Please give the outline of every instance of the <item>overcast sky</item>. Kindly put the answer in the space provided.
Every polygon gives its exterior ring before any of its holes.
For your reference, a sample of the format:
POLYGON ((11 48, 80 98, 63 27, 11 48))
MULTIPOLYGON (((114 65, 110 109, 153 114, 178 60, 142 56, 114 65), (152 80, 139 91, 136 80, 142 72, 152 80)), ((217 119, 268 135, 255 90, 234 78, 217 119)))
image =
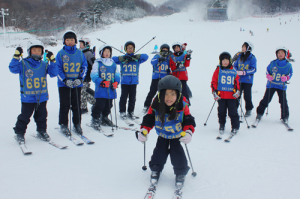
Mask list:
POLYGON ((151 3, 155 6, 161 4, 166 1, 168 0, 146 0, 146 1, 151 3))

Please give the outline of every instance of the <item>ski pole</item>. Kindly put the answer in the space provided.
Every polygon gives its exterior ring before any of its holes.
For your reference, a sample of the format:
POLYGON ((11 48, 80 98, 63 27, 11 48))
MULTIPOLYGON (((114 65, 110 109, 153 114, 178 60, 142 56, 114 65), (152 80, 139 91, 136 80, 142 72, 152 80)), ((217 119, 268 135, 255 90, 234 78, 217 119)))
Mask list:
POLYGON ((284 87, 285 89, 286 82, 284 82, 283 89, 283 98, 282 102, 283 100, 282 108, 283 106, 282 111, 283 109, 282 113, 283 111, 282 118, 283 120, 285 117, 285 96, 286 98, 284 87))
MULTIPOLYGON (((111 110, 111 105, 109 95, 109 86, 107 89, 108 97, 109 107, 111 110)), ((113 123, 112 125, 112 132, 114 132, 113 123)), ((112 116, 111 111, 110 109, 111 120, 112 122, 112 116)))
POLYGON ((204 124, 205 127, 207 124, 207 122, 209 118, 214 106, 216 102, 216 100, 215 100, 209 114, 205 123, 204 124))
MULTIPOLYGON (((147 170, 146 161, 146 142, 144 142, 144 166, 143 164, 142 168, 144 171, 147 170)), ((138 138, 138 133, 140 133, 140 131, 138 130, 135 131, 136 138, 138 138)))
POLYGON ((81 124, 81 113, 79 109, 79 105, 80 107, 79 102, 78 97, 79 99, 77 87, 76 88, 76 94, 77 106, 78 114, 79 124, 81 124))
POLYGON ((268 108, 270 101, 270 97, 271 85, 271 81, 268 82, 270 82, 270 86, 268 96, 268 103, 267 107, 266 116, 268 115, 268 108))
POLYGON ((114 104, 115 114, 116 128, 117 130, 118 128, 117 121, 117 117, 116 106, 115 97, 116 99, 115 94, 115 88, 114 91, 114 100, 113 98, 114 104))
MULTIPOLYGON (((116 48, 112 46, 109 47, 111 47, 119 52, 124 53, 122 54, 127 54, 123 52, 116 48)), ((107 44, 107 43, 103 41, 98 38, 97 39, 97 40, 105 44, 107 44)))
POLYGON ((70 88, 70 104, 69 117, 70 130, 71 132, 71 120, 72 114, 71 111, 72 113, 71 102, 71 89, 73 88, 70 88))
POLYGON ((188 149, 186 143, 185 145, 188 156, 189 160, 192 170, 192 176, 195 177, 196 177, 197 173, 194 171, 191 160, 188 149))
MULTIPOLYGON (((243 90, 242 89, 242 84, 240 80, 240 85, 241 95, 239 101, 240 99, 240 103, 241 113, 242 111, 242 94, 243 90)), ((242 120, 242 115, 240 117, 242 120)))
POLYGON ((146 160, 146 142, 144 142, 144 166, 142 168, 144 171, 147 170, 146 162, 145 158, 146 160))
MULTIPOLYGON (((250 128, 250 126, 249 126, 244 113, 242 109, 242 107, 241 107, 241 111, 244 118, 246 122, 247 126, 247 128, 250 128)), ((240 106, 242 105, 240 104, 238 98, 237 101, 239 103, 239 107, 240 106)))
POLYGON ((135 52, 135 54, 139 51, 149 43, 156 38, 156 36, 154 37, 148 42, 143 46, 135 52))

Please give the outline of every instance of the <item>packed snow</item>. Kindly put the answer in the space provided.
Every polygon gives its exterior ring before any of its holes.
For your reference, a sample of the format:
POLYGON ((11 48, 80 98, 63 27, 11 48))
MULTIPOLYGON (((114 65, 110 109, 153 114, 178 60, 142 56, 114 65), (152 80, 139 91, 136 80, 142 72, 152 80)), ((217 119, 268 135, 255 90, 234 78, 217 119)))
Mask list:
MULTIPOLYGON (((193 177, 188 173, 183 191, 183 198, 188 199, 233 199, 300 198, 299 188, 300 184, 300 154, 300 139, 298 118, 299 108, 299 93, 297 89, 300 84, 298 64, 300 60, 299 39, 300 23, 298 14, 280 16, 273 18, 249 18, 219 23, 196 20, 190 23, 191 16, 187 13, 180 13, 167 17, 149 17, 121 24, 114 24, 107 28, 84 36, 89 37, 98 50, 102 44, 96 38, 100 39, 119 49, 129 40, 135 41, 137 50, 156 35, 156 39, 142 49, 139 53, 149 53, 149 60, 140 66, 140 82, 138 86, 135 113, 139 114, 143 108, 144 101, 149 90, 152 76, 152 66, 150 62, 155 44, 159 46, 164 43, 171 45, 174 41, 187 42, 187 49, 193 49, 191 65, 188 69, 189 77, 188 83, 193 93, 190 110, 196 121, 197 126, 191 143, 187 144, 194 169, 198 175, 193 177), (253 114, 247 120, 250 126, 255 120, 255 110, 264 94, 266 82, 265 71, 268 64, 276 58, 275 53, 276 46, 284 45, 291 51, 296 62, 292 63, 294 73, 287 90, 287 96, 290 113, 289 123, 295 130, 289 133, 280 121, 280 107, 276 93, 269 107, 269 116, 264 116, 257 129, 247 129, 246 122, 242 123, 238 134, 228 143, 216 139, 218 132, 217 106, 215 106, 206 126, 203 125, 214 102, 210 87, 211 78, 218 63, 218 57, 221 52, 228 51, 232 56, 239 51, 244 41, 251 41, 254 45, 253 53, 257 59, 257 72, 254 77, 253 92, 253 114), (249 29, 253 32, 254 36, 249 35, 249 29)), ((7 199, 21 198, 28 199, 50 199, 75 198, 104 199, 125 198, 132 199, 143 198, 150 184, 150 169, 142 171, 144 149, 142 143, 138 142, 133 131, 115 130, 114 137, 108 138, 85 125, 91 121, 90 113, 82 115, 82 127, 85 135, 96 143, 91 145, 76 146, 54 129, 58 124, 59 101, 57 83, 57 79, 48 77, 50 99, 47 104, 48 110, 48 132, 53 141, 59 144, 68 145, 68 149, 61 150, 30 136, 37 129, 32 117, 25 136, 26 144, 33 154, 29 156, 24 156, 14 138, 13 128, 20 112, 19 76, 9 72, 8 66, 16 47, 4 48, 3 35, 0 46, 2 67, 1 88, 1 103, 0 166, 0 197, 7 199)), ((169 158, 157 186, 156 199, 171 198, 175 187, 175 177, 169 158)), ((36 37, 25 33, 21 36, 16 34, 5 41, 5 46, 22 45, 25 52, 28 39, 36 37)), ((153 129, 146 144, 146 163, 149 161, 156 143, 157 135, 153 129)), ((55 54, 63 47, 61 41, 57 47, 45 47, 55 54)), ((231 132, 230 119, 227 118, 225 137, 231 132)), ((125 123, 118 118, 118 125, 126 127, 125 123)), ((121 55, 118 51, 113 50, 113 56, 121 55)), ((105 131, 110 133, 112 128, 104 127, 105 131)), ((116 101, 118 113, 119 96, 116 101)), ((121 91, 118 87, 118 97, 121 91)), ((114 106, 112 112, 114 118, 114 106)))

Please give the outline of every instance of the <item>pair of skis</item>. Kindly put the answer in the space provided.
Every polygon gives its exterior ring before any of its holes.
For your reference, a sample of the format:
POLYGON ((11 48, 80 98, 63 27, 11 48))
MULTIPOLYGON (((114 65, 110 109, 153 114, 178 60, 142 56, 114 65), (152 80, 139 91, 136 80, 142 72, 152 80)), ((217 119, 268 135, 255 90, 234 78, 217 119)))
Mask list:
MULTIPOLYGON (((43 140, 36 134, 31 134, 31 136, 35 138, 43 141, 59 149, 65 149, 69 146, 60 145, 50 140, 43 140)), ((19 143, 19 146, 24 155, 28 155, 32 154, 32 150, 31 152, 27 147, 25 143, 19 143)), ((15 135, 15 138, 17 141, 16 137, 15 135)))
MULTIPOLYGON (((221 140, 224 133, 224 130, 220 130, 219 133, 219 134, 216 138, 216 139, 221 140)), ((229 143, 234 135, 232 132, 229 137, 225 139, 224 138, 224 142, 225 142, 229 143)))
MULTIPOLYGON (((95 142, 87 138, 86 136, 82 135, 77 135, 83 140, 81 141, 80 141, 75 138, 71 135, 72 136, 65 136, 71 141, 73 141, 71 142, 78 146, 85 144, 83 143, 90 144, 94 144, 95 142)), ((60 132, 61 132, 59 127, 56 127, 55 129, 60 132)), ((61 133, 64 135, 66 134, 61 133)))
MULTIPOLYGON (((288 123, 285 123, 282 119, 281 123, 284 124, 285 128, 286 126, 287 131, 292 131, 295 130, 291 127, 290 127, 288 123)), ((252 128, 257 128, 258 125, 260 121, 260 119, 256 119, 256 120, 252 125, 251 124, 252 128)))
POLYGON ((111 133, 111 134, 106 133, 105 131, 101 129, 101 127, 97 129, 96 129, 92 127, 90 123, 85 124, 89 127, 93 128, 93 129, 101 133, 105 136, 107 137, 111 137, 115 135, 111 133))
MULTIPOLYGON (((151 184, 147 191, 146 195, 145 195, 144 199, 154 199, 156 191, 157 184, 151 184)), ((172 199, 182 199, 182 187, 176 187, 175 191, 174 191, 172 199)))

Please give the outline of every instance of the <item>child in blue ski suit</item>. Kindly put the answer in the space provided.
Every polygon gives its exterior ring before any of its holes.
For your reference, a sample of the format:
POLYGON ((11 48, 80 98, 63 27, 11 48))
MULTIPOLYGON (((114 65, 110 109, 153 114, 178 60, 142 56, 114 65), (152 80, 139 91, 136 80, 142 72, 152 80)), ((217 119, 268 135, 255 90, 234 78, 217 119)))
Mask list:
POLYGON ((83 52, 76 48, 77 40, 76 33, 70 30, 66 31, 63 37, 63 42, 64 46, 58 53, 56 57, 58 68, 59 73, 57 77, 58 81, 60 106, 59 115, 59 119, 60 131, 68 137, 72 135, 68 127, 68 114, 71 106, 73 115, 74 132, 78 134, 78 135, 82 135, 80 106, 81 100, 81 88, 83 85, 83 81, 86 75, 87 71, 87 62, 83 52))
POLYGON ((100 58, 96 60, 93 66, 91 73, 91 78, 95 85, 95 96, 96 102, 93 107, 92 112, 92 117, 91 126, 97 130, 101 129, 100 124, 107 126, 115 126, 112 121, 108 119, 108 116, 111 111, 113 99, 116 99, 117 97, 116 89, 120 81, 120 74, 117 70, 117 66, 115 62, 111 58, 112 54, 112 50, 111 46, 105 45, 99 51, 100 58), (100 121, 100 116, 102 113, 102 118, 100 121))
POLYGON ((286 96, 287 85, 287 81, 290 80, 293 74, 293 71, 291 63, 286 59, 286 57, 288 50, 284 47, 280 47, 276 49, 276 55, 277 59, 272 61, 271 62, 268 66, 267 69, 266 77, 268 80, 266 87, 267 87, 263 98, 260 102, 259 106, 257 108, 257 115, 256 119, 259 120, 261 119, 263 115, 265 110, 272 99, 273 96, 276 91, 277 93, 279 98, 279 102, 281 106, 281 121, 287 124, 288 123, 289 115, 289 109, 286 96))
POLYGON ((136 89, 137 85, 139 82, 139 72, 140 64, 145 62, 149 59, 147 54, 134 54, 135 48, 135 43, 131 41, 129 41, 125 43, 124 49, 126 53, 125 55, 117 57, 116 56, 111 59, 113 59, 115 63, 120 65, 121 77, 121 95, 119 105, 119 109, 120 115, 122 119, 127 119, 127 117, 131 119, 135 119, 136 117, 134 114, 134 110, 136 98, 136 89), (128 113, 126 117, 126 110, 127 98, 129 98, 129 105, 127 109, 128 113))
POLYGON ((35 114, 33 116, 37 126, 37 137, 44 140, 51 140, 47 132, 47 110, 46 105, 49 98, 48 92, 47 77, 47 73, 51 77, 55 77, 58 73, 58 69, 56 63, 53 53, 49 51, 47 55, 49 62, 42 61, 44 51, 44 47, 41 41, 37 40, 32 40, 28 42, 27 47, 28 57, 24 59, 19 57, 22 57, 23 49, 20 47, 17 48, 13 57, 9 65, 10 71, 15 74, 19 74, 20 86, 21 104, 21 113, 18 117, 14 130, 16 135, 16 138, 19 143, 25 143, 25 139, 24 136, 26 132, 27 126, 33 113, 35 114))

